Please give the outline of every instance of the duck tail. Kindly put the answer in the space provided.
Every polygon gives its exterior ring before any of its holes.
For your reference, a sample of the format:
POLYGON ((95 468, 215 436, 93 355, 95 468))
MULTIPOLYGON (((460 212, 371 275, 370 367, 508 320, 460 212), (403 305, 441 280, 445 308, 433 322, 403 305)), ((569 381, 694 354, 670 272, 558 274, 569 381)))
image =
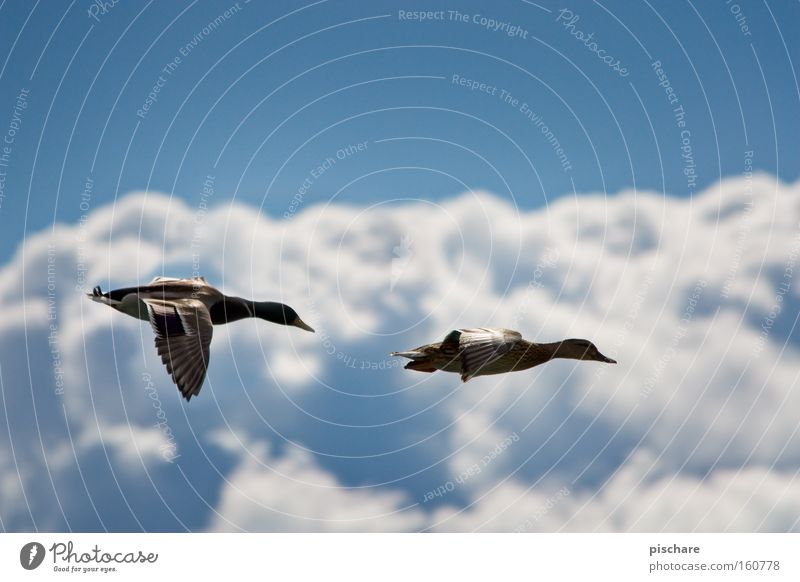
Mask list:
POLYGON ((424 356, 424 354, 418 351, 413 350, 409 351, 391 352, 389 356, 396 356, 408 358, 413 359, 419 358, 424 356))
POLYGON ((429 357, 410 361, 404 367, 404 369, 413 370, 423 372, 431 373, 437 371, 437 368, 434 367, 429 357))
POLYGON ((108 305, 112 305, 113 301, 109 297, 108 293, 103 293, 100 286, 95 286, 91 292, 86 294, 88 298, 96 302, 108 305))
POLYGON ((411 351, 393 352, 389 355, 404 357, 411 359, 404 367, 406 369, 432 373, 438 369, 434 367, 429 355, 421 351, 415 350, 409 350, 411 351))

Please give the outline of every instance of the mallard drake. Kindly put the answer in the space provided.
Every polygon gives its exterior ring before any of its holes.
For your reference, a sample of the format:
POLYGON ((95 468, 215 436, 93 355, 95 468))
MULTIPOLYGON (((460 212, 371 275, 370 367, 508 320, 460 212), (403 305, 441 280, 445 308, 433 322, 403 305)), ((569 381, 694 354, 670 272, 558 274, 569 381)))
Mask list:
POLYGON ((524 340, 519 332, 507 329, 478 328, 453 330, 439 343, 428 344, 412 350, 391 353, 390 355, 408 358, 412 360, 406 364, 405 369, 431 373, 437 370, 459 373, 463 383, 476 376, 497 374, 528 369, 556 358, 587 360, 616 364, 615 360, 602 355, 593 343, 584 339, 569 339, 552 343, 535 343, 524 340))
POLYGON ((119 289, 104 293, 98 285, 88 296, 92 300, 109 306, 132 317, 150 322, 155 334, 155 346, 167 370, 183 396, 188 401, 199 392, 204 381, 209 360, 209 348, 213 332, 213 325, 224 324, 250 317, 255 317, 279 324, 293 326, 312 332, 312 328, 303 322, 291 307, 277 302, 260 302, 227 296, 209 284, 201 277, 186 279, 157 277, 147 285, 119 289))

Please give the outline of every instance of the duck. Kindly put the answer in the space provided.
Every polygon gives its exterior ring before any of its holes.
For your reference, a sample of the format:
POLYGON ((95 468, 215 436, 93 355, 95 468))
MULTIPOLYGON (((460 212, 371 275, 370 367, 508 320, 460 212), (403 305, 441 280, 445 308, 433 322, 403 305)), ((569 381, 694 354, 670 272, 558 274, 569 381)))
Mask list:
POLYGON ((209 351, 214 325, 221 325, 247 318, 258 318, 277 324, 296 327, 311 332, 315 330, 302 321, 294 309, 281 303, 265 301, 255 301, 225 295, 200 276, 189 278, 175 278, 158 276, 147 285, 117 289, 104 293, 99 285, 86 295, 93 301, 103 304, 132 317, 149 322, 154 332, 156 349, 167 371, 183 397, 188 401, 199 393, 205 379, 209 361, 209 351))
POLYGON ((520 332, 503 328, 471 328, 451 330, 441 342, 429 344, 407 351, 391 352, 391 356, 404 357, 412 360, 405 365, 405 369, 431 373, 438 370, 460 374, 463 383, 474 377, 526 370, 557 358, 596 361, 615 365, 616 361, 603 355, 591 341, 583 339, 568 339, 551 343, 536 343, 523 339, 520 332))

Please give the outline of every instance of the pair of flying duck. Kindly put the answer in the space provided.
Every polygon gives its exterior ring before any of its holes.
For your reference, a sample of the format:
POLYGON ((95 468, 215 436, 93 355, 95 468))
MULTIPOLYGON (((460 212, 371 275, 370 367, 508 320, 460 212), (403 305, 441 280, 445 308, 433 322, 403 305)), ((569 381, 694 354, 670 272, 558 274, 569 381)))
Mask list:
MULTIPOLYGON (((150 322, 154 332, 156 349, 178 389, 187 400, 198 394, 206 376, 213 326, 253 317, 279 324, 293 326, 313 332, 312 328, 303 322, 293 308, 280 303, 252 301, 224 295, 201 277, 186 279, 157 277, 146 286, 124 288, 104 293, 98 285, 88 296, 94 301, 105 304, 132 317, 150 322)), ((442 342, 425 345, 412 350, 391 353, 411 359, 404 368, 429 373, 438 370, 459 373, 464 383, 473 377, 528 369, 556 358, 565 358, 617 363, 600 353, 593 343, 580 339, 569 339, 559 342, 539 344, 524 340, 519 332, 506 329, 479 328, 452 330, 442 342)))

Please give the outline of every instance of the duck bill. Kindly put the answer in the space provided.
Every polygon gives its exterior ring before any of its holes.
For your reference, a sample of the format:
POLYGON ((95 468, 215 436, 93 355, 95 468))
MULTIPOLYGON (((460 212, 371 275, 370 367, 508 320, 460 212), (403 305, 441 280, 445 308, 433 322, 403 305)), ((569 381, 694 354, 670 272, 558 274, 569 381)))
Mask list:
POLYGON ((607 357, 601 354, 599 354, 599 361, 606 363, 613 364, 617 364, 617 361, 613 359, 607 357))
POLYGON ((315 330, 304 322, 298 317, 293 321, 292 325, 299 328, 313 333, 315 330))

